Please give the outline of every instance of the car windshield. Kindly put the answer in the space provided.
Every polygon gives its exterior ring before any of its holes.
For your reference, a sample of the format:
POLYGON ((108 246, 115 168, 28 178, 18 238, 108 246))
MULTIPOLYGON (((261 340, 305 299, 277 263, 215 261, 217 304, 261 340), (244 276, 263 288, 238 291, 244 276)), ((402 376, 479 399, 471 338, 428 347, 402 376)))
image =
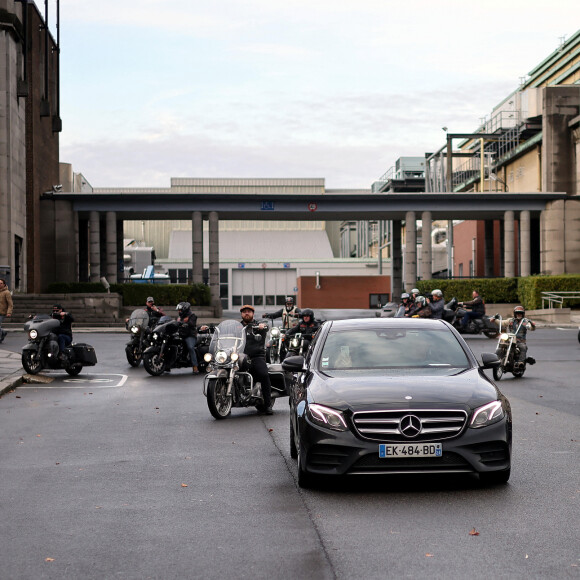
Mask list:
POLYGON ((468 357, 453 333, 447 330, 416 329, 388 327, 380 329, 361 329, 330 332, 326 340, 321 354, 319 366, 321 370, 352 369, 419 368, 468 368, 470 364, 468 357))

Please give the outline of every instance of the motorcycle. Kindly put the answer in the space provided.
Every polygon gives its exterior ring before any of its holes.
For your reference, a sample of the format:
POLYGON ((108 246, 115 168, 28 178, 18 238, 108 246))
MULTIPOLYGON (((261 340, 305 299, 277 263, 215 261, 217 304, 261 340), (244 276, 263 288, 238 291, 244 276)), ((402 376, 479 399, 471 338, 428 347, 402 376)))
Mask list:
POLYGON ((126 345, 125 351, 127 360, 132 367, 138 367, 143 357, 143 353, 146 347, 149 343, 149 337, 151 330, 151 321, 147 312, 142 308, 133 311, 127 322, 126 327, 131 334, 131 339, 126 345))
POLYGON ((160 318, 157 324, 151 333, 148 346, 143 353, 143 364, 146 371, 153 376, 159 376, 173 368, 182 368, 186 367, 193 368, 189 351, 182 335, 182 329, 186 325, 173 319, 169 316, 165 315, 160 318))
POLYGON ((405 310, 403 305, 400 305, 394 302, 389 302, 379 311, 375 312, 375 317, 387 318, 397 317, 396 318, 404 317, 405 310))
MULTIPOLYGON (((251 363, 244 351, 246 340, 245 328, 239 321, 225 320, 218 325, 213 335, 209 351, 205 356, 205 360, 209 363, 211 371, 204 377, 203 393, 206 397, 209 410, 214 418, 220 420, 230 416, 232 407, 255 407, 259 410, 264 404, 260 382, 254 383, 253 378, 249 371, 251 363)), ((288 396, 288 382, 290 378, 282 369, 280 364, 268 364, 271 386, 272 406, 276 398, 288 396)))
POLYGON ((286 349, 284 343, 284 337, 287 330, 281 327, 273 326, 270 331, 270 338, 266 344, 266 361, 269 363, 279 364, 286 357, 286 349))
POLYGON ((64 369, 69 375, 74 376, 78 375, 84 366, 93 366, 97 364, 96 352, 92 346, 84 343, 73 343, 65 348, 60 354, 56 330, 60 325, 60 321, 46 314, 34 315, 30 320, 25 323, 24 329, 28 337, 28 342, 22 349, 22 365, 28 374, 37 374, 44 369, 64 369))
MULTIPOLYGON (((501 365, 493 368, 493 376, 495 380, 499 381, 505 372, 511 372, 517 378, 521 377, 525 372, 527 364, 535 364, 535 359, 528 357, 522 361, 518 361, 520 350, 516 337, 519 330, 524 321, 522 319, 515 332, 505 332, 500 334, 496 350, 496 354, 500 360, 501 365)), ((499 321, 499 328, 501 328, 501 316, 495 315, 499 321)))
POLYGON ((195 349, 196 349, 196 355, 198 363, 198 367, 200 371, 204 372, 208 370, 208 363, 205 359, 205 355, 209 352, 209 349, 211 342, 213 334, 215 331, 215 326, 209 325, 206 332, 199 332, 197 338, 195 349))
POLYGON ((470 319, 466 329, 462 326, 461 322, 468 309, 459 306, 457 300, 454 296, 445 306, 443 313, 443 319, 451 324, 457 330, 462 334, 479 334, 483 333, 487 338, 494 339, 499 335, 499 330, 492 317, 485 315, 481 318, 474 319, 470 319))

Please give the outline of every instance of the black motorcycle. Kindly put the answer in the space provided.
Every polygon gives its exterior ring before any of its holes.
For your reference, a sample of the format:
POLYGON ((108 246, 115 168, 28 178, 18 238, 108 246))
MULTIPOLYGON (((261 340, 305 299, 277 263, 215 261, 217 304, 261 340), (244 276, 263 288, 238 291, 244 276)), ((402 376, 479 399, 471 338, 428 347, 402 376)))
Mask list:
POLYGON ((141 362, 145 348, 149 345, 149 336, 151 332, 151 326, 152 322, 148 314, 145 309, 141 308, 133 311, 126 324, 126 328, 131 334, 131 339, 126 345, 125 351, 127 360, 132 367, 138 367, 141 362))
POLYGON ((470 319, 466 328, 462 326, 461 322, 465 314, 468 310, 458 305, 458 300, 454 297, 445 305, 442 318, 448 322, 462 334, 484 334, 487 338, 494 339, 499 335, 499 330, 494 318, 484 314, 482 318, 470 319))
POLYGON ((266 362, 268 363, 279 364, 286 357, 286 347, 284 341, 284 337, 287 330, 281 327, 276 326, 272 326, 269 334, 269 338, 266 344, 266 362))
MULTIPOLYGON (((517 341, 517 333, 524 322, 522 319, 515 332, 502 332, 499 337, 498 343, 495 352, 499 359, 501 364, 497 367, 493 367, 493 376, 495 380, 499 381, 506 372, 511 372, 517 378, 522 377, 525 373, 527 364, 535 364, 535 358, 529 357, 523 360, 518 360, 520 357, 520 347, 517 341)), ((501 317, 496 315, 499 323, 501 329, 501 317)))
MULTIPOLYGON (((232 407, 255 407, 259 410, 263 405, 263 399, 260 382, 254 383, 253 378, 249 371, 251 362, 244 353, 246 334, 244 327, 239 321, 225 320, 218 325, 213 335, 209 352, 205 357, 210 366, 210 371, 204 378, 203 393, 206 397, 209 410, 213 417, 219 420, 230 416, 232 407)), ((287 381, 291 376, 284 372, 280 364, 268 364, 271 386, 272 406, 276 398, 288 396, 287 381)))
POLYGON ((184 339, 188 330, 186 324, 172 319, 170 316, 162 316, 159 320, 157 325, 150 334, 149 345, 145 350, 143 354, 143 364, 146 371, 153 376, 158 376, 173 368, 183 368, 187 367, 192 368, 192 364, 189 350, 184 339))
POLYGON ((60 327, 60 321, 46 314, 34 315, 30 320, 25 323, 24 329, 28 337, 28 342, 22 349, 22 364, 27 373, 36 374, 45 369, 64 369, 69 375, 74 376, 78 375, 84 366, 93 366, 97 364, 96 352, 92 346, 84 343, 73 343, 65 348, 63 352, 59 353, 58 337, 55 331, 60 327))

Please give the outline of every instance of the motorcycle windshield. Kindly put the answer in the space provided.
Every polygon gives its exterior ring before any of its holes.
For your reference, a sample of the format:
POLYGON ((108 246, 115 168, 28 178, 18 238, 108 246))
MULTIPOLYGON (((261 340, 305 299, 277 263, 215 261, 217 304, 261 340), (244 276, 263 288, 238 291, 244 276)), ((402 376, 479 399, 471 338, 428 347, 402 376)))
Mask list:
POLYGON ((130 328, 134 326, 142 328, 146 328, 149 323, 149 317, 146 311, 142 309, 137 309, 132 312, 129 320, 128 327, 130 328))
POLYGON ((210 351, 214 356, 217 351, 224 351, 229 355, 234 352, 239 353, 244 353, 246 334, 243 326, 239 321, 231 320, 227 320, 220 323, 213 334, 210 346, 210 351))

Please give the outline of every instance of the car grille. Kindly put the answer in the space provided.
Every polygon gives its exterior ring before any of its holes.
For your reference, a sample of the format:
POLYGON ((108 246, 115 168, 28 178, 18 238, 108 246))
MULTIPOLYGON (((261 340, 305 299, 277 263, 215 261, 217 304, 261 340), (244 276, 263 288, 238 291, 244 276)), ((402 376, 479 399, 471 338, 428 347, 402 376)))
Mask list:
POLYGON ((473 467, 464 459, 458 454, 445 452, 441 457, 433 458, 407 458, 387 459, 381 458, 376 454, 367 454, 350 467, 347 474, 382 474, 429 473, 462 473, 473 472, 473 467))
POLYGON ((399 410, 365 411, 353 413, 353 421, 356 432, 362 439, 396 443, 440 440, 447 439, 457 436, 465 427, 467 420, 467 414, 464 410, 458 409, 451 410, 445 409, 405 409, 399 410))

